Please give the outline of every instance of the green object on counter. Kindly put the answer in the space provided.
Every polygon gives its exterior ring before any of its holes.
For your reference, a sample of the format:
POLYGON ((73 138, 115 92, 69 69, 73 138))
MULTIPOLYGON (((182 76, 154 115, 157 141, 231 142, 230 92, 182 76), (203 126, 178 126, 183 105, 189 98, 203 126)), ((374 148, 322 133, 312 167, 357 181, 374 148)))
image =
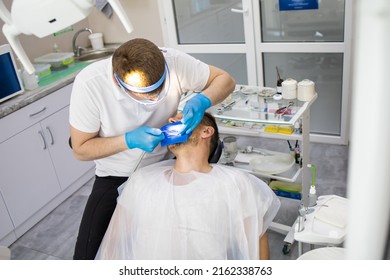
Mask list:
POLYGON ((50 75, 44 76, 46 77, 41 77, 39 82, 39 86, 43 87, 55 82, 56 82, 72 74, 81 70, 91 63, 89 62, 76 62, 61 70, 53 70, 50 75))

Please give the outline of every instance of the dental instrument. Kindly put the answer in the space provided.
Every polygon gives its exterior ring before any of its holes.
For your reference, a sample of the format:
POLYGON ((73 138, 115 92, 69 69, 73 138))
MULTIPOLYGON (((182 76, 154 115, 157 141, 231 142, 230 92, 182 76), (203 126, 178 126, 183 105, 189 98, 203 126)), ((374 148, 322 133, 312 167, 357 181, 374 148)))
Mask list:
POLYGON ((290 107, 294 105, 294 102, 292 101, 290 101, 287 106, 284 106, 275 111, 275 116, 281 114, 279 115, 283 116, 288 113, 291 113, 291 109, 289 112, 290 107))
POLYGON ((240 152, 245 153, 255 153, 260 154, 264 156, 267 156, 272 155, 272 154, 256 149, 255 150, 253 146, 248 146, 243 150, 240 152))
MULTIPOLYGON (((129 176, 130 177, 138 168, 141 162, 144 157, 146 152, 142 150, 142 151, 135 164, 129 176)), ((126 182, 122 184, 117 188, 117 191, 120 196, 126 184, 126 182)))
POLYGON ((162 131, 165 137, 161 142, 161 146, 165 146, 174 144, 186 142, 191 134, 192 133, 187 133, 181 134, 181 133, 185 127, 185 124, 180 121, 172 123, 171 123, 161 127, 161 131, 162 131))

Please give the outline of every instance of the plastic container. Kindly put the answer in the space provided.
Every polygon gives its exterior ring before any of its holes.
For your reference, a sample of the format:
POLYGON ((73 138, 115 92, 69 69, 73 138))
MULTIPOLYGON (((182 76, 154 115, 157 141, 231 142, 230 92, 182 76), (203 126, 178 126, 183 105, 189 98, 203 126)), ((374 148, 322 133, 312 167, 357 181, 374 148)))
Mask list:
POLYGON ((22 73, 22 78, 25 89, 29 90, 33 90, 39 87, 38 83, 39 79, 38 75, 34 74, 36 73, 30 74, 25 70, 23 70, 22 73))
POLYGON ((35 74, 40 78, 47 76, 51 74, 51 65, 49 64, 33 64, 33 65, 35 69, 35 74))
POLYGON ((309 101, 314 97, 315 93, 315 84, 313 81, 306 79, 304 79, 298 83, 297 99, 301 101, 309 101))
POLYGON ((296 99, 297 97, 297 81, 293 79, 289 78, 282 82, 282 98, 285 99, 296 99))
POLYGON ((74 62, 74 54, 71 52, 59 52, 55 53, 50 53, 34 59, 34 62, 44 64, 50 64, 52 69, 54 70, 56 69, 60 69, 70 65, 74 62))
POLYGON ((98 50, 104 48, 103 35, 102 33, 93 33, 89 35, 89 40, 91 41, 92 49, 94 50, 98 50))

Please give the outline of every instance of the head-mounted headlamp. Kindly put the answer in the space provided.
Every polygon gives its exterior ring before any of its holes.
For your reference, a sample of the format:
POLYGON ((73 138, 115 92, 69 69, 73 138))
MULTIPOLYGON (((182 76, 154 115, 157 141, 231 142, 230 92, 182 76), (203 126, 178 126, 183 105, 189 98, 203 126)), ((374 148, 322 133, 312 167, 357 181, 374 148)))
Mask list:
POLYGON ((165 68, 163 73, 161 77, 157 82, 152 85, 145 87, 135 87, 130 85, 126 83, 122 80, 119 77, 115 72, 114 76, 117 82, 124 93, 133 100, 139 103, 148 105, 149 104, 155 104, 159 102, 164 99, 167 94, 169 90, 170 82, 170 75, 168 66, 165 62, 165 68), (167 85, 166 90, 162 95, 161 92, 158 95, 158 100, 138 99, 134 98, 131 94, 133 91, 133 93, 137 93, 141 94, 137 96, 142 96, 142 94, 146 94, 154 91, 160 87, 164 82, 168 77, 168 87, 167 85), (126 91, 131 91, 129 92, 126 91))

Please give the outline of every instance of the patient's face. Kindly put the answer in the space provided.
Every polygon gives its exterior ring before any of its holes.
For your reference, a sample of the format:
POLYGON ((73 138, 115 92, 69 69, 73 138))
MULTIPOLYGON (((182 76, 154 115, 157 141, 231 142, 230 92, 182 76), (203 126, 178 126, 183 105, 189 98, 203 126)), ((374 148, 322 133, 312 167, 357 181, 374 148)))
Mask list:
POLYGON ((169 145, 167 147, 169 151, 176 155, 177 152, 188 147, 192 147, 190 148, 196 149, 196 147, 199 142, 200 135, 201 129, 201 125, 198 125, 193 131, 192 133, 186 142, 169 145))

